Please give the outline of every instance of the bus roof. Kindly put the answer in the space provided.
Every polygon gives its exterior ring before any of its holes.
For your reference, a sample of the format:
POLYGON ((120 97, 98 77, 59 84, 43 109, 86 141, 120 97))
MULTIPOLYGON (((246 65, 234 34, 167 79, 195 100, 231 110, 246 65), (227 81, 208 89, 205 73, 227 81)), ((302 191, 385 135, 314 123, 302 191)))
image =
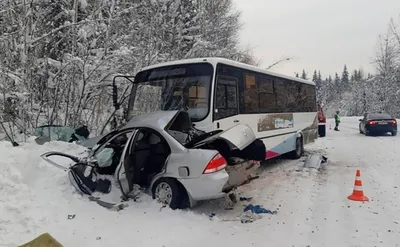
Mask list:
POLYGON ((277 77, 286 79, 303 83, 314 85, 316 84, 312 81, 290 76, 285 75, 269 71, 269 70, 235 61, 223 58, 213 57, 205 57, 203 58, 198 58, 178 60, 167 62, 157 64, 141 68, 138 72, 150 69, 158 68, 158 67, 175 65, 184 64, 198 63, 205 62, 209 62, 215 66, 219 63, 221 63, 232 66, 249 70, 277 77))

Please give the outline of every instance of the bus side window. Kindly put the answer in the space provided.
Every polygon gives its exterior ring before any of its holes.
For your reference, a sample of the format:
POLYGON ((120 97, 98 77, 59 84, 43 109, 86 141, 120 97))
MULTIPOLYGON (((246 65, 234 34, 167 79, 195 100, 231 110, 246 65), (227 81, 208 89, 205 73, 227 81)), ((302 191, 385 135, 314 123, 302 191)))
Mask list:
POLYGON ((244 103, 245 105, 244 114, 253 113, 259 113, 260 111, 259 106, 258 83, 255 75, 245 73, 244 76, 244 103))
POLYGON ((276 91, 275 93, 273 78, 268 76, 260 75, 258 79, 259 85, 259 97, 260 113, 273 113, 277 112, 276 105, 276 91))
POLYGON ((218 76, 216 86, 215 100, 214 104, 215 106, 216 112, 214 112, 214 120, 217 120, 238 114, 238 95, 237 82, 236 78, 222 76, 218 76))
POLYGON ((277 104, 275 110, 276 108, 276 112, 284 112, 286 113, 291 111, 287 111, 288 100, 289 94, 285 87, 284 82, 281 80, 277 78, 276 77, 274 84, 274 88, 275 88, 277 104))

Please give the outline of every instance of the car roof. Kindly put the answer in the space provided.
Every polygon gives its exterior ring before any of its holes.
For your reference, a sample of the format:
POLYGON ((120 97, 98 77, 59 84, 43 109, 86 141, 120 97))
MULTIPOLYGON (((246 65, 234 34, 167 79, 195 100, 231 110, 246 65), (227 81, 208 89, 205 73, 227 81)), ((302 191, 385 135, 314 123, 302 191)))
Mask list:
POLYGON ((389 114, 387 113, 368 113, 367 116, 367 118, 372 119, 390 119, 394 118, 389 114))
POLYGON ((121 128, 121 130, 130 129, 128 128, 146 127, 154 129, 160 131, 164 130, 166 126, 175 116, 179 111, 180 110, 172 110, 170 111, 157 111, 143 114, 134 116, 125 126, 121 128))

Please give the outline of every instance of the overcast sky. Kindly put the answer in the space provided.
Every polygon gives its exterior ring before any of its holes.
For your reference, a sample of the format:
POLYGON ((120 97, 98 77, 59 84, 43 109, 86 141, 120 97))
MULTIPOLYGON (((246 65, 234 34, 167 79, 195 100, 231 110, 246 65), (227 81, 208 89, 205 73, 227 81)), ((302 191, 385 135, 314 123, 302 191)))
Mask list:
POLYGON ((305 69, 311 78, 314 69, 319 69, 324 76, 342 71, 344 64, 351 70, 362 68, 367 72, 375 72, 374 67, 371 61, 377 47, 378 34, 385 34, 391 17, 398 19, 400 12, 400 0, 271 0, 234 0, 237 9, 242 12, 241 20, 243 25, 240 35, 242 44, 246 47, 251 47, 255 56, 261 60, 262 66, 266 67, 283 57, 294 57, 294 60, 288 61, 274 67, 274 71, 290 75, 305 69))

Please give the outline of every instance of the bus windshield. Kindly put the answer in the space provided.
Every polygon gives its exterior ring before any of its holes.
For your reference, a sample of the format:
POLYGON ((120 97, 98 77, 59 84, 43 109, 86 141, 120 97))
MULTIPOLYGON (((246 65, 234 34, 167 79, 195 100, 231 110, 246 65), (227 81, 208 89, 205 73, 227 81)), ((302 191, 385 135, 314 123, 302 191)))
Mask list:
POLYGON ((194 64, 185 64, 161 67, 147 70, 139 72, 136 76, 129 100, 128 113, 129 120, 132 116, 155 111, 166 110, 179 110, 183 109, 188 112, 193 122, 200 121, 207 117, 210 107, 210 96, 213 72, 213 66, 208 63, 198 63, 194 64))

